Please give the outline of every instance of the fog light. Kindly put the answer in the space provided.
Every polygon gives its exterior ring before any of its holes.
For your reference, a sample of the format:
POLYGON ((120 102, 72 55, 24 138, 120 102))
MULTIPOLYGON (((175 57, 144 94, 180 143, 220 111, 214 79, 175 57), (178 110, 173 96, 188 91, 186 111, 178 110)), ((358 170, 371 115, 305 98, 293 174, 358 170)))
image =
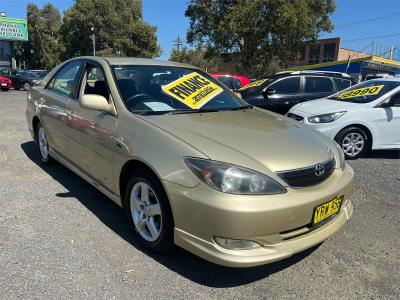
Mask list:
POLYGON ((214 241, 220 246, 226 249, 233 250, 247 250, 251 249, 260 248, 261 246, 260 244, 254 241, 248 240, 231 239, 227 238, 220 237, 214 236, 214 241))

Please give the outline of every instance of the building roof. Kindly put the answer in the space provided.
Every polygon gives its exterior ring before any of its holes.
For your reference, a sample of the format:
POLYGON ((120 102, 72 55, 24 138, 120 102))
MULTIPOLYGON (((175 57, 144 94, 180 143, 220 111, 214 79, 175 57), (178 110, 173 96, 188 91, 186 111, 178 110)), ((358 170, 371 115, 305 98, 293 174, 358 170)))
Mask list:
MULTIPOLYGON (((378 56, 372 56, 374 55, 362 58, 350 59, 350 62, 358 62, 369 61, 382 63, 391 65, 391 66, 400 68, 400 62, 386 59, 378 56)), ((321 67, 337 65, 342 64, 347 64, 348 60, 347 59, 345 60, 328 62, 310 65, 301 66, 289 68, 286 70, 291 71, 305 70, 311 68, 317 68, 321 67)))

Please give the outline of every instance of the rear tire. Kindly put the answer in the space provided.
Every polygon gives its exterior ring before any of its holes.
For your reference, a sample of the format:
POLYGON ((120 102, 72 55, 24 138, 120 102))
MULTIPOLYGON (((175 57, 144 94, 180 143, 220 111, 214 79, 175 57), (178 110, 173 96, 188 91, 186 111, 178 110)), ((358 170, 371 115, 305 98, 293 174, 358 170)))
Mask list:
POLYGON ((30 83, 29 82, 25 82, 23 85, 23 89, 26 91, 29 91, 31 87, 30 83))
POLYGON ((53 163, 54 161, 50 155, 49 152, 49 147, 45 133, 41 123, 39 122, 36 127, 35 134, 35 141, 37 145, 39 154, 41 160, 44 164, 49 165, 53 163))
POLYGON ((10 89, 8 88, 1 88, 2 91, 8 91, 10 89))
POLYGON ((368 136, 364 130, 358 127, 352 127, 346 128, 339 132, 335 138, 335 139, 342 149, 347 159, 356 159, 360 157, 366 153, 369 149, 371 145, 371 141, 370 141, 368 136))
POLYGON ((160 253, 166 253, 172 250, 174 246, 174 237, 173 233, 174 227, 173 217, 167 196, 161 183, 156 179, 152 173, 146 170, 138 170, 129 180, 126 188, 124 200, 124 205, 129 222, 130 228, 134 236, 138 241, 142 245, 149 250, 160 253))

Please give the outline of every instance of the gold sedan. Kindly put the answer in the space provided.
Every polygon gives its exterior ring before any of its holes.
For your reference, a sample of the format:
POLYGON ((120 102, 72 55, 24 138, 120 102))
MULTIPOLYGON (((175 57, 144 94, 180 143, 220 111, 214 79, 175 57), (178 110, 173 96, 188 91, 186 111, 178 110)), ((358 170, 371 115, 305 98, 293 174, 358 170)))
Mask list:
POLYGON ((317 132, 285 117, 260 109, 251 107, 219 82, 200 69, 188 65, 144 59, 80 57, 65 62, 54 69, 37 85, 28 92, 26 116, 29 129, 38 146, 38 152, 44 164, 58 161, 78 174, 126 210, 133 233, 145 247, 158 252, 170 251, 175 244, 201 257, 218 264, 235 267, 256 266, 285 258, 322 242, 345 224, 354 210, 349 198, 352 190, 353 171, 345 162, 342 151, 335 142, 324 137, 317 132))

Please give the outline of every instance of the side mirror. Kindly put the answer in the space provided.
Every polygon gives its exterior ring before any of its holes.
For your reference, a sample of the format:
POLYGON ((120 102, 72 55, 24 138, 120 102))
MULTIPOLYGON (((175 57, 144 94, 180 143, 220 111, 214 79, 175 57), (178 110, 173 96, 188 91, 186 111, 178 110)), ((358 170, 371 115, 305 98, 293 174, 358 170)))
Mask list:
POLYGON ((117 115, 115 109, 111 103, 109 103, 105 97, 100 95, 92 94, 85 94, 87 95, 82 95, 79 100, 79 103, 81 107, 86 109, 106 112, 113 115, 117 115))
POLYGON ((271 95, 276 93, 275 89, 271 88, 267 88, 263 93, 263 96, 266 98, 269 96, 267 95, 271 95))

